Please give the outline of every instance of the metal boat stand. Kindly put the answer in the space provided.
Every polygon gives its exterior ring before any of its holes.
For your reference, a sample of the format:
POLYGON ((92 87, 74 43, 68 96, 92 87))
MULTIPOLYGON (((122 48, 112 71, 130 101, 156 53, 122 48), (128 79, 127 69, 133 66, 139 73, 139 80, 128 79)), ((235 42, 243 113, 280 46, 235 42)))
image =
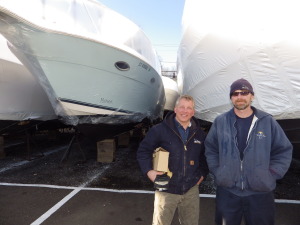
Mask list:
POLYGON ((29 130, 25 130, 26 139, 27 153, 26 160, 30 161, 44 156, 44 154, 39 147, 38 149, 37 147, 37 151, 38 150, 40 154, 33 157, 32 154, 31 148, 31 144, 35 145, 33 146, 37 146, 37 145, 33 138, 32 139, 32 135, 27 131, 29 130))
POLYGON ((64 154, 60 162, 61 165, 62 163, 66 162, 67 158, 68 158, 73 145, 74 144, 76 143, 82 155, 84 161, 86 161, 86 157, 81 147, 79 139, 80 133, 75 127, 74 130, 75 128, 75 132, 68 146, 68 147, 64 153, 64 154))

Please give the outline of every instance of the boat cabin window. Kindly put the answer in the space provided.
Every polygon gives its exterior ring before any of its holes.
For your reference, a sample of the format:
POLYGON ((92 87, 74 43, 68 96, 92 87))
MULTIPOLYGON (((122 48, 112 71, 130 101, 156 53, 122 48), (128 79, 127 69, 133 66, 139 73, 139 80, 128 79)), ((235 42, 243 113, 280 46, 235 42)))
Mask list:
POLYGON ((130 69, 130 67, 128 63, 121 61, 117 62, 116 61, 115 66, 116 68, 122 71, 126 71, 130 69))

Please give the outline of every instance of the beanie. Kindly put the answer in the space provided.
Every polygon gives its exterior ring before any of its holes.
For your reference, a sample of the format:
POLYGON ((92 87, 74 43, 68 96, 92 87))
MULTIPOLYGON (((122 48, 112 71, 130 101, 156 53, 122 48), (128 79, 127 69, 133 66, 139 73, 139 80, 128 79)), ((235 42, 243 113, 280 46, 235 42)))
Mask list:
POLYGON ((246 80, 242 78, 240 79, 239 79, 235 81, 231 84, 230 91, 230 97, 233 95, 231 94, 237 90, 247 90, 253 94, 254 95, 253 89, 251 84, 246 80))

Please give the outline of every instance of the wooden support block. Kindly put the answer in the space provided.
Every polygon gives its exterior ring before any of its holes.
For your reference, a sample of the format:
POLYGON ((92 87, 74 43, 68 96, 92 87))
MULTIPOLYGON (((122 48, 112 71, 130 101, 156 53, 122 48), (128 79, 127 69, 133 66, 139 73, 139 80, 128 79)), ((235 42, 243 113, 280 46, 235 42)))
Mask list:
POLYGON ((116 144, 115 139, 104 139, 106 140, 98 141, 97 144, 97 160, 98 162, 102 162, 109 163, 114 161, 115 157, 116 144))
POLYGON ((130 132, 127 132, 123 133, 119 135, 118 136, 118 146, 125 146, 125 147, 129 146, 130 140, 130 132))

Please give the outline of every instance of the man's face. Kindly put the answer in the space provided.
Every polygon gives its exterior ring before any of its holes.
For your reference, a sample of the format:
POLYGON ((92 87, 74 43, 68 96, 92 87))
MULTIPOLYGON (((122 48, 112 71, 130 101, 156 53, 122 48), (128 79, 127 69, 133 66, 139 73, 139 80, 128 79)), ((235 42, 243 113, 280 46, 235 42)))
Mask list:
POLYGON ((253 102, 254 97, 249 91, 243 90, 237 90, 232 94, 231 99, 231 100, 234 106, 237 110, 244 110, 250 107, 252 100, 253 102))
POLYGON ((189 122, 191 118, 194 114, 195 110, 194 111, 194 106, 193 102, 185 99, 181 99, 178 104, 179 105, 175 106, 174 112, 176 113, 176 117, 177 121, 181 123, 185 123, 189 122))

